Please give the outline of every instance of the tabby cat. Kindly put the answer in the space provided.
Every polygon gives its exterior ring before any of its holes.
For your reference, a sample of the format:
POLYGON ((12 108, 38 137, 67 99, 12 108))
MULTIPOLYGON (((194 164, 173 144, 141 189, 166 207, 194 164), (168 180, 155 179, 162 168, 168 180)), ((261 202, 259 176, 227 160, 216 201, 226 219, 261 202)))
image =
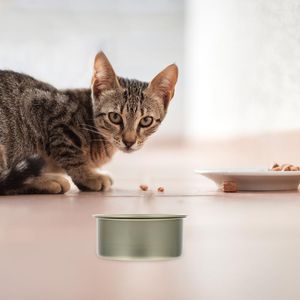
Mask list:
POLYGON ((99 173, 97 169, 110 160, 117 149, 127 152, 138 150, 149 136, 156 131, 166 114, 169 103, 173 96, 178 75, 178 67, 174 64, 170 65, 162 71, 149 83, 117 77, 109 61, 103 52, 99 52, 95 58, 91 89, 59 90, 48 84, 39 81, 29 76, 11 71, 0 71, 0 194, 37 193, 48 193, 55 194, 67 192, 70 188, 70 184, 63 174, 68 174, 79 189, 86 191, 107 191, 113 183, 109 176, 99 173))

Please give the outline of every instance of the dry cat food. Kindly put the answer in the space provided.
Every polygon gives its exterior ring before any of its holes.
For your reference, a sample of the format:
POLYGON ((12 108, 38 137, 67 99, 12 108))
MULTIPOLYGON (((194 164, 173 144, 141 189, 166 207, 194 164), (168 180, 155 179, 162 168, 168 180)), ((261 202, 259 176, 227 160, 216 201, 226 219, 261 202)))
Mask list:
POLYGON ((222 185, 222 190, 225 192, 237 192, 237 186, 236 182, 232 181, 224 181, 222 185))
POLYGON ((300 171, 300 166, 296 166, 291 164, 284 164, 280 165, 277 163, 276 163, 268 170, 273 171, 300 171))
MULTIPOLYGON (((144 184, 142 184, 138 187, 141 189, 139 190, 146 191, 149 189, 148 185, 144 184)), ((157 188, 157 192, 163 193, 165 190, 165 188, 161 186, 157 188)))
POLYGON ((148 190, 148 186, 144 184, 142 184, 138 187, 140 187, 140 190, 145 191, 146 191, 148 190))

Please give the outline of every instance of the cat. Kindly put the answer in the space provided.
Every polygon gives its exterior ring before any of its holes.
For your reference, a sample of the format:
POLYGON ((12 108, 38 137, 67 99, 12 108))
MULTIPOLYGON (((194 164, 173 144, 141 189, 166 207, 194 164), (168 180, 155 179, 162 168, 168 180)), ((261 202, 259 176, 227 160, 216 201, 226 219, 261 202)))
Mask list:
POLYGON ((91 87, 87 89, 75 89, 59 90, 48 84, 37 80, 27 75, 9 71, 0 71, 0 194, 46 193, 53 194, 66 193, 70 188, 70 184, 63 174, 69 175, 77 187, 83 191, 108 191, 112 184, 112 179, 107 175, 99 173, 96 169, 110 161, 116 150, 120 150, 128 153, 140 149, 148 137, 155 132, 166 115, 169 103, 173 97, 178 76, 178 69, 175 64, 171 64, 158 74, 150 83, 118 77, 105 54, 101 51, 95 56, 91 87))

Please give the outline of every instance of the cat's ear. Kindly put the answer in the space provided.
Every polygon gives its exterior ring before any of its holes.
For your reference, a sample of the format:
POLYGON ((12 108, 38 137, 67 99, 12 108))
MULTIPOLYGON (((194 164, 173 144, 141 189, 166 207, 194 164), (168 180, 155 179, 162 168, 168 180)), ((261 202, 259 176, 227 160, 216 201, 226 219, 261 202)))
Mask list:
POLYGON ((153 93, 159 97, 164 101, 164 105, 166 109, 171 99, 173 98, 175 90, 175 86, 178 78, 178 68, 175 64, 171 64, 162 71, 157 75, 154 78, 149 84, 149 89, 151 93, 153 93))
POLYGON ((95 96, 99 96, 103 91, 117 88, 119 85, 118 80, 114 71, 108 59, 105 54, 101 51, 96 55, 94 63, 94 70, 92 82, 92 86, 93 92, 95 96))

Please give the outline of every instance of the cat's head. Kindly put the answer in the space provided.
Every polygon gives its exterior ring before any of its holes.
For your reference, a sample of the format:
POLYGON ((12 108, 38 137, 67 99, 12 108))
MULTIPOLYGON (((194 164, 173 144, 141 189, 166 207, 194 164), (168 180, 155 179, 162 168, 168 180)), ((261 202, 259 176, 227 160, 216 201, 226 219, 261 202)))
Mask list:
POLYGON ((94 67, 94 72, 92 82, 92 94, 94 109, 94 113, 96 125, 101 134, 116 147, 125 152, 131 152, 140 148, 148 137, 156 131, 166 114, 169 103, 174 95, 175 87, 178 75, 178 67, 174 64, 170 65, 153 78, 149 83, 117 77, 109 61, 103 52, 99 52, 95 58, 94 67))

